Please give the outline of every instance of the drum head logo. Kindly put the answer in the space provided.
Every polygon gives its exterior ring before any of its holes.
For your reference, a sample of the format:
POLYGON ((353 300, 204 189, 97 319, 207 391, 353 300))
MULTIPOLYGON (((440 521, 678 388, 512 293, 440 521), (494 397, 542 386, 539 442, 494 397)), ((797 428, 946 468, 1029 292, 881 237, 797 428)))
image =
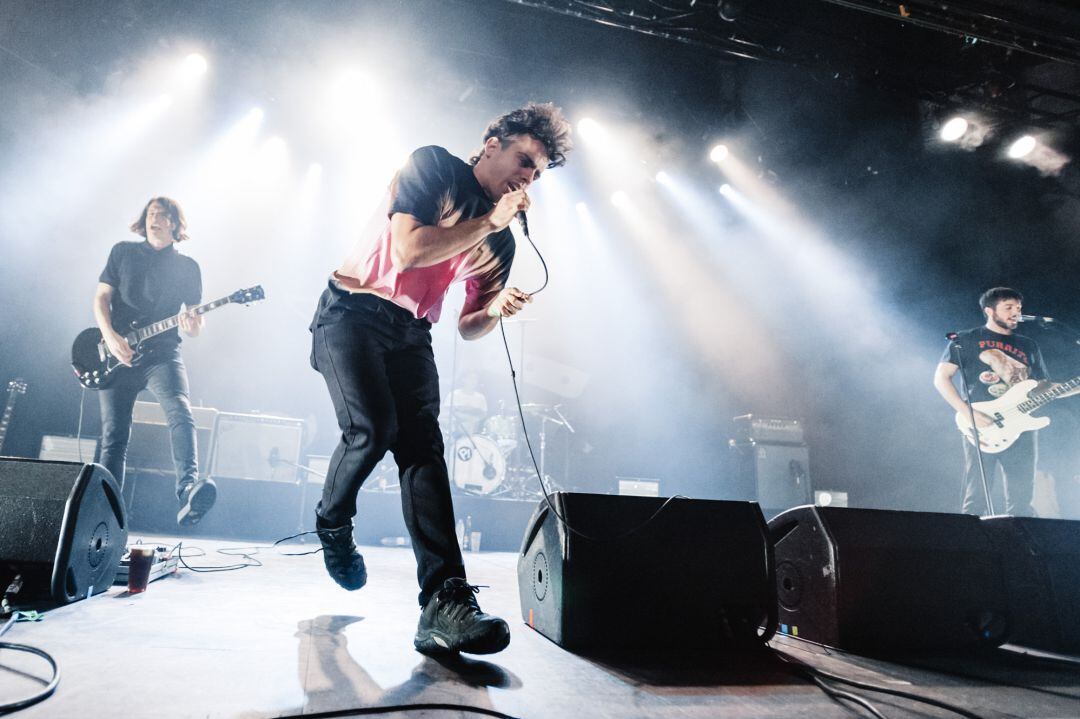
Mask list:
POLYGON ((470 461, 473 455, 473 449, 468 446, 460 446, 457 450, 456 455, 459 460, 466 462, 470 461))

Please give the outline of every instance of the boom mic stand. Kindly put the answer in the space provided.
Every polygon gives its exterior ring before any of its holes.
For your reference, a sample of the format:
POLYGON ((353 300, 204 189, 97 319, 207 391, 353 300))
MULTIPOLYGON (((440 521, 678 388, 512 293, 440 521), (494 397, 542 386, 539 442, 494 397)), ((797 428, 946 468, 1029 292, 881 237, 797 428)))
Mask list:
POLYGON ((975 411, 972 404, 970 390, 967 384, 962 357, 963 348, 960 342, 958 333, 952 331, 946 335, 955 351, 953 353, 957 360, 964 399, 968 409, 975 449, 979 466, 980 476, 985 498, 988 515, 994 515, 995 513, 985 470, 984 458, 981 446, 981 441, 975 416, 975 411))
POLYGON ((280 455, 279 448, 275 447, 270 450, 267 460, 268 464, 273 468, 283 464, 305 472, 305 476, 303 482, 297 481, 301 488, 300 506, 297 524, 297 531, 300 535, 300 543, 306 543, 302 532, 305 532, 304 525, 304 515, 306 504, 306 496, 308 481, 307 475, 317 475, 325 480, 326 474, 317 470, 283 458, 280 455))

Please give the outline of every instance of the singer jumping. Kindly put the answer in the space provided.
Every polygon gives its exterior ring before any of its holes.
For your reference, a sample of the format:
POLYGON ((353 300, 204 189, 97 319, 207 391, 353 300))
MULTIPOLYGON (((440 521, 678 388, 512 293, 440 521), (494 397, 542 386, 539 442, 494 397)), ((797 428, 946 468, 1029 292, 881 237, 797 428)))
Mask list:
MULTIPOLYGON (((936 369, 933 385, 949 405, 964 418, 969 416, 967 403, 952 381, 962 364, 971 402, 990 401, 1000 397, 1016 384, 1027 379, 1046 380, 1047 372, 1039 347, 1032 339, 1015 333, 1021 317, 1022 297, 1017 290, 997 286, 987 291, 978 299, 986 320, 983 326, 959 333, 957 339, 948 345, 936 369)), ((1005 514, 1033 517, 1032 499, 1037 453, 1037 432, 1024 432, 1004 451, 983 454, 987 483, 992 488, 996 469, 1000 465, 1004 478, 1005 514)), ((981 481, 978 455, 972 443, 964 439, 964 468, 961 512, 984 515, 987 508, 981 481)), ((977 428, 990 430, 996 425, 994 419, 976 409, 975 420, 977 428)))
POLYGON ((571 145, 569 124, 553 104, 529 104, 495 119, 483 134, 483 147, 466 163, 437 145, 418 148, 393 179, 388 194, 387 221, 373 246, 364 242, 330 278, 310 326, 313 342, 311 362, 326 382, 342 434, 331 460, 315 519, 328 573, 342 587, 353 591, 366 584, 366 567, 353 541, 353 519, 360 486, 389 449, 399 466, 402 508, 418 567, 420 618, 414 644, 422 652, 494 653, 508 646, 510 629, 504 620, 481 612, 475 597, 478 588, 468 583, 457 538, 439 415, 439 380, 432 350, 430 328, 437 321, 450 283, 465 281, 465 299, 457 327, 464 340, 478 339, 532 300, 528 294, 506 284, 516 247, 508 224, 530 207, 527 190, 543 170, 563 165, 571 145))

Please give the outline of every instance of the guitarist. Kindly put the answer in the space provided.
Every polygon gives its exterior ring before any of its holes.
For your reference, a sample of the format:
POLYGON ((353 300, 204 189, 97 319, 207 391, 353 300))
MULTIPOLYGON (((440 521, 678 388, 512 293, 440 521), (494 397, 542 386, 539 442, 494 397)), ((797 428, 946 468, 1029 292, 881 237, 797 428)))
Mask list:
MULTIPOLYGON (((1026 379, 1047 380, 1047 372, 1039 347, 1032 339, 1015 333, 1022 309, 1022 295, 1014 289, 998 287, 985 291, 979 301, 986 321, 983 326, 959 333, 958 340, 947 347, 935 371, 934 386, 952 409, 967 417, 969 410, 953 379, 962 360, 965 380, 973 402, 990 401, 1001 396, 1017 383, 1026 379)), ((1004 478, 1005 513, 1017 516, 1035 516, 1031 505, 1037 454, 1036 432, 1024 432, 1010 447, 997 454, 984 453, 983 458, 988 485, 992 487, 997 466, 1001 467, 1004 478)), ((961 512, 984 515, 987 508, 981 481, 978 456, 973 445, 965 437, 963 441, 965 461, 961 512)), ((976 410, 975 419, 978 428, 992 426, 992 418, 976 410)))
MULTIPOLYGON (((94 316, 110 353, 125 366, 110 386, 99 391, 102 431, 100 461, 123 487, 126 455, 134 405, 139 391, 149 388, 163 408, 169 426, 172 455, 177 475, 178 525, 195 525, 216 501, 216 487, 211 479, 199 479, 195 427, 189 400, 188 378, 180 352, 181 338, 176 327, 143 342, 139 359, 123 335, 133 325, 141 326, 177 315, 183 308, 199 305, 202 291, 201 272, 198 263, 177 251, 176 244, 187 239, 185 216, 176 201, 166 197, 151 198, 130 230, 146 239, 115 244, 99 280, 93 303, 94 316)), ((187 335, 195 338, 203 327, 203 316, 181 315, 178 327, 187 335)))

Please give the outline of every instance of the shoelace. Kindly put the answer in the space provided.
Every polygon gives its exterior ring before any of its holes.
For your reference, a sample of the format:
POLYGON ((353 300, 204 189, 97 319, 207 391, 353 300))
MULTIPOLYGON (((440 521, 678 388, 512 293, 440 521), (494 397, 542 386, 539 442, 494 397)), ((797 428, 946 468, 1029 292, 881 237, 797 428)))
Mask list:
POLYGON ((456 584, 449 588, 440 589, 440 611, 446 614, 447 618, 456 621, 469 614, 481 612, 475 596, 481 588, 487 588, 487 585, 473 585, 466 583, 456 584))

